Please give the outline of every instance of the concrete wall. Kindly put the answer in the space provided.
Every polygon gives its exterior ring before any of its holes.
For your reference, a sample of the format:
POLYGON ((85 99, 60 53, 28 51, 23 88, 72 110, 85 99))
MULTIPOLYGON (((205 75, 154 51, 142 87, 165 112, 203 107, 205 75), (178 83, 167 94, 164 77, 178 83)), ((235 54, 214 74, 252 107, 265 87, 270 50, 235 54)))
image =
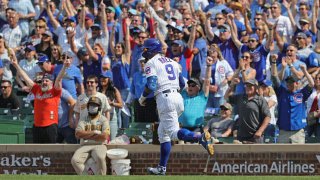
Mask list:
MULTIPOLYGON (((220 175, 224 174, 235 175, 265 175, 269 174, 276 175, 320 175, 320 145, 315 144, 295 145, 271 145, 267 144, 259 145, 224 145, 215 145, 215 155, 209 158, 207 173, 204 173, 208 156, 205 150, 199 145, 174 145, 172 151, 167 168, 167 174, 176 175, 196 175, 205 174, 220 175)), ((31 173, 38 174, 75 174, 70 162, 73 153, 80 145, 35 145, 25 144, 23 145, 0 145, 0 174, 27 174, 31 173)), ((126 148, 129 152, 128 159, 131 159, 131 174, 138 175, 146 174, 146 167, 157 165, 159 158, 159 146, 155 145, 122 145, 124 146, 109 145, 107 149, 116 148, 126 148)), ((111 174, 110 165, 110 160, 107 159, 108 170, 108 174, 111 174)))

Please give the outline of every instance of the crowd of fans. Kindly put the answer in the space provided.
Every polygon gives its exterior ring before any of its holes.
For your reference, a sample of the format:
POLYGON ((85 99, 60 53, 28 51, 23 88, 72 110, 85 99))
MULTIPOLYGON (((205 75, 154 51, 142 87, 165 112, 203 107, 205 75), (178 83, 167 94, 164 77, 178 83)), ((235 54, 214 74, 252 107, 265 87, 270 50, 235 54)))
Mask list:
MULTIPOLYGON (((34 136, 45 140, 34 140, 39 143, 78 143, 74 132, 79 122, 91 113, 86 104, 91 96, 99 97, 101 101, 100 113, 108 119, 110 126, 110 140, 114 140, 122 130, 128 128, 132 118, 136 122, 158 122, 154 93, 147 97, 146 106, 140 106, 138 100, 142 93, 147 80, 144 74, 145 60, 142 56, 144 41, 149 38, 158 38, 162 44, 163 54, 180 64, 182 74, 188 85, 181 91, 186 109, 179 119, 181 126, 193 131, 209 130, 214 138, 231 137, 243 143, 263 143, 265 131, 270 128, 280 129, 278 143, 305 143, 306 138, 313 137, 320 143, 320 101, 320 46, 318 32, 320 28, 319 9, 319 0, 174 0, 23 0, 0 0, 0 65, 1 87, 0 108, 21 109, 17 96, 27 96, 35 101, 34 136), (207 122, 204 117, 209 114, 219 115, 207 122), (16 85, 20 88, 16 93, 11 89, 16 85), (55 138, 44 138, 46 134, 55 138), (43 99, 54 98, 49 101, 43 99)), ((170 68, 168 74, 170 79, 170 68)))

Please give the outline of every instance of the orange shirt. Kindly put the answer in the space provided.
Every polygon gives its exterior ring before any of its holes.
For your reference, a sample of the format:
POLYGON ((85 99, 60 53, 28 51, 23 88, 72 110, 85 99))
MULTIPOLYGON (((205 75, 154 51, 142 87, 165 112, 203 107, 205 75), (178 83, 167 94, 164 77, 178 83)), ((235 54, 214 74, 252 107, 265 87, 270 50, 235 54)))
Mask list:
POLYGON ((35 127, 44 127, 49 126, 53 124, 58 124, 58 107, 60 102, 60 98, 62 90, 57 90, 53 88, 44 93, 41 90, 41 86, 35 84, 32 88, 31 92, 34 94, 34 123, 35 127))

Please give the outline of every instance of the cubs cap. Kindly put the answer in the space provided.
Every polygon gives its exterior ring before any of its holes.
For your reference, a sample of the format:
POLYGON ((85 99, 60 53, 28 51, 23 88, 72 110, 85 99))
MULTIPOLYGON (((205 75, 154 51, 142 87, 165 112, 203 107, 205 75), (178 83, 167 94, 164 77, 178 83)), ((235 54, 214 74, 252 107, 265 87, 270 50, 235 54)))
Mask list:
POLYGON ((111 71, 107 71, 103 73, 101 73, 100 77, 103 78, 112 78, 113 76, 113 75, 111 71))
POLYGON ((296 37, 298 37, 306 39, 307 37, 307 35, 305 33, 301 32, 299 32, 296 37))
POLYGON ((34 46, 30 45, 29 45, 25 47, 25 51, 35 51, 36 50, 34 46))
POLYGON ((259 40, 259 39, 258 35, 254 33, 255 34, 251 34, 249 37, 249 39, 253 39, 257 41, 259 40))
POLYGON ((187 83, 187 84, 194 83, 200 87, 201 89, 201 85, 202 85, 199 79, 195 78, 192 78, 188 80, 187 83))
POLYGON ((42 78, 42 81, 44 79, 48 79, 52 81, 53 81, 54 78, 53 75, 46 73, 45 73, 42 78))
POLYGON ((41 64, 47 61, 49 61, 49 59, 47 55, 43 54, 39 55, 39 56, 37 64, 41 64))
POLYGON ((81 57, 79 56, 84 56, 88 54, 88 53, 85 47, 83 47, 79 49, 77 53, 77 56, 81 57))
POLYGON ((94 15, 93 15, 89 13, 87 13, 85 17, 86 20, 90 19, 93 20, 95 19, 94 15))
POLYGON ((93 29, 91 28, 99 28, 97 29, 101 30, 101 28, 99 24, 94 24, 89 28, 93 29))
POLYGON ((262 81, 258 84, 261 86, 263 85, 268 87, 272 85, 272 82, 269 80, 266 79, 262 81))
POLYGON ((180 46, 184 46, 184 42, 181 40, 175 40, 171 43, 173 44, 171 45, 176 44, 180 46))
POLYGON ((285 80, 286 83, 293 83, 298 81, 292 76, 288 76, 285 80))
POLYGON ((230 26, 226 24, 221 24, 223 25, 218 26, 218 29, 225 29, 229 31, 230 31, 230 26))

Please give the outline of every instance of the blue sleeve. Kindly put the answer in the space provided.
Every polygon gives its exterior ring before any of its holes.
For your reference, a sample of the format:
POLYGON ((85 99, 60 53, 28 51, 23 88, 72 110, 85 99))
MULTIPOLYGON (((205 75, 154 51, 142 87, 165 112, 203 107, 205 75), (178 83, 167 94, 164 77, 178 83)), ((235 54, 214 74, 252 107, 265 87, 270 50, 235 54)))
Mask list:
POLYGON ((184 79, 181 72, 180 74, 179 72, 179 86, 181 90, 185 87, 185 83, 184 79))
POLYGON ((120 6, 116 6, 118 7, 115 7, 115 11, 116 17, 119 17, 122 12, 120 6))
POLYGON ((0 58, 0 68, 3 68, 2 58, 1 60, 0 58))
POLYGON ((61 99, 67 102, 70 97, 72 98, 72 96, 67 90, 63 89, 62 88, 61 99))
POLYGON ((314 67, 318 67, 319 66, 317 58, 315 53, 313 51, 306 60, 306 62, 305 62, 307 66, 307 68, 314 67))
POLYGON ((301 91, 301 92, 303 95, 303 102, 307 101, 307 100, 311 94, 312 92, 312 88, 308 85, 306 85, 301 91))
POLYGON ((147 78, 147 82, 146 87, 153 92, 156 90, 157 86, 157 76, 151 76, 147 78))
POLYGON ((79 68, 76 68, 76 79, 75 79, 78 84, 82 84, 82 77, 81 72, 79 68))

